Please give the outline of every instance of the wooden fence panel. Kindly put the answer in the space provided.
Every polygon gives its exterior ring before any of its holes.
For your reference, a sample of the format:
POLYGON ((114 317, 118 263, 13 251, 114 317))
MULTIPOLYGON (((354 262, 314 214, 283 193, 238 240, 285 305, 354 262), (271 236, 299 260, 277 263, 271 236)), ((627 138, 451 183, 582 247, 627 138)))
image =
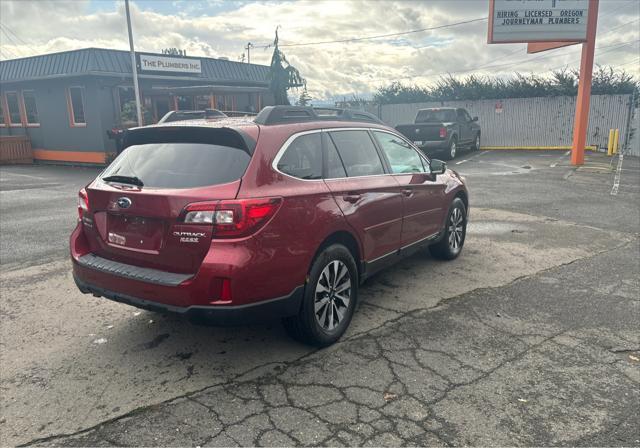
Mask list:
POLYGON ((29 136, 0 136, 0 164, 33 163, 33 153, 29 136))

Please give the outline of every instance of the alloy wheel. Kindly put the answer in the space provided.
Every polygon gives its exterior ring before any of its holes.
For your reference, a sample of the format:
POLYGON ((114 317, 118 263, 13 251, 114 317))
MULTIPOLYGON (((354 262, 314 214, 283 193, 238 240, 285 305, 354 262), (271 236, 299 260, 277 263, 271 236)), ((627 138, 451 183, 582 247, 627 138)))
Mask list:
POLYGON ((480 135, 476 136, 475 145, 475 150, 479 150, 480 148, 480 136, 478 136, 480 135))
POLYGON ((333 260, 323 269, 319 277, 316 287, 314 301, 314 313, 317 323, 326 331, 330 332, 335 330, 346 315, 351 299, 351 278, 348 267, 341 261, 337 260, 333 260))
POLYGON ((449 219, 448 234, 448 240, 450 248, 454 251, 460 250, 462 244, 464 233, 464 218, 462 212, 459 208, 454 208, 451 214, 449 219))
POLYGON ((455 140, 451 142, 450 147, 450 155, 451 159, 454 159, 456 155, 457 146, 455 140))

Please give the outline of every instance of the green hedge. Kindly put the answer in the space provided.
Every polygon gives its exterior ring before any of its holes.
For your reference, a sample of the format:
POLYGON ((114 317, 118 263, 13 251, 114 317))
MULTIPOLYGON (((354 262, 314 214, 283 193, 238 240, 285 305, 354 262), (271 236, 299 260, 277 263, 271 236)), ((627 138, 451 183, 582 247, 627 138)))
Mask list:
MULTIPOLYGON (((461 78, 450 75, 441 77, 434 85, 422 86, 416 84, 406 85, 399 82, 394 82, 387 86, 379 89, 374 96, 374 101, 381 104, 413 103, 435 101, 470 100, 516 98, 540 97, 549 96, 572 96, 577 94, 578 76, 577 70, 556 70, 548 77, 533 74, 527 75, 516 73, 509 78, 487 77, 473 75, 461 78)), ((637 103, 639 83, 634 77, 623 70, 616 70, 611 67, 598 66, 594 71, 592 83, 592 94, 629 94, 634 93, 637 103)))

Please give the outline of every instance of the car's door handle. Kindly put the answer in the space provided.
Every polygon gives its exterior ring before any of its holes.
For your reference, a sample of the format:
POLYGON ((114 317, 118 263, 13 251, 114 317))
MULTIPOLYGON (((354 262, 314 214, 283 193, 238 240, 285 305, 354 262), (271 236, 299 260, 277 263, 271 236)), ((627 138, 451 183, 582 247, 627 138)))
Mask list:
POLYGON ((412 196, 413 192, 413 190, 409 188, 402 190, 402 194, 407 197, 408 197, 412 196))
POLYGON ((361 196, 360 194, 356 194, 350 193, 343 196, 343 200, 350 203, 356 203, 359 199, 360 201, 361 196))

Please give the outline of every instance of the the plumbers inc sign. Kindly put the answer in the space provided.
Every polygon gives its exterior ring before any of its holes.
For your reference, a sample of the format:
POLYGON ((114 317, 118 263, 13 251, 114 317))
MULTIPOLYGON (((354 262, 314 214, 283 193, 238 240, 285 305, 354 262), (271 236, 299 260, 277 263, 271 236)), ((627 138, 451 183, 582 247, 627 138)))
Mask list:
POLYGON ((200 59, 177 57, 139 54, 140 69, 144 71, 167 72, 180 73, 201 74, 202 71, 200 59))
POLYGON ((550 41, 570 41, 577 42, 586 41, 589 0, 491 0, 490 5, 489 28, 489 43, 541 42, 550 41))

